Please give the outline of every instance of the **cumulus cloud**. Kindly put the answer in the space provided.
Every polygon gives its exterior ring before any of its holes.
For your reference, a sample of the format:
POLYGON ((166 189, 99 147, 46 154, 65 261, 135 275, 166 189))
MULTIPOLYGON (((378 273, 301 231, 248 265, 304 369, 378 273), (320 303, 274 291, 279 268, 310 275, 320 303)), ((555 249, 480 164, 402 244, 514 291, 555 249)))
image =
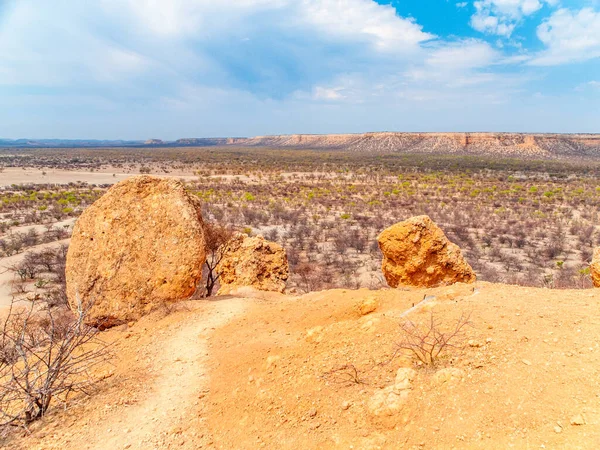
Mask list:
POLYGON ((471 69, 489 66, 499 57, 498 53, 486 42, 474 39, 466 40, 444 44, 433 47, 431 52, 426 59, 426 63, 430 66, 442 68, 447 70, 460 69, 471 69))
POLYGON ((537 28, 537 36, 546 45, 546 50, 537 55, 529 64, 541 66, 548 66, 574 62, 580 62, 600 57, 600 12, 589 8, 584 8, 578 11, 563 9, 556 11, 537 28))
POLYGON ((389 5, 381 5, 371 0, 172 0, 118 0, 106 3, 106 9, 119 13, 125 7, 143 28, 159 34, 164 37, 176 38, 181 37, 204 39, 210 39, 218 32, 230 32, 232 28, 240 25, 244 28, 248 28, 247 19, 255 19, 259 21, 265 17, 278 20, 281 27, 311 28, 331 37, 346 40, 361 40, 372 42, 377 49, 405 50, 433 37, 431 34, 423 32, 421 27, 414 20, 398 16, 395 9, 389 5))
POLYGON ((267 97, 283 97, 300 89, 310 90, 315 85, 339 73, 356 71, 383 61, 405 61, 420 51, 422 43, 435 38, 412 19, 399 16, 393 7, 366 0, 104 0, 94 4, 72 0, 58 3, 41 0, 19 0, 12 3, 0 32, 0 55, 4 67, 0 74, 0 84, 20 83, 49 85, 70 84, 77 80, 86 84, 91 80, 110 82, 143 78, 150 85, 160 76, 176 82, 194 82, 216 87, 225 84, 267 97))
MULTIPOLYGON (((4 105, 10 105, 11 116, 0 114, 0 135, 23 122, 17 115, 46 114, 45 122, 52 133, 70 127, 92 129, 83 122, 95 113, 124 137, 136 136, 140 129, 165 130, 163 138, 176 137, 181 126, 199 131, 191 134, 250 134, 252 129, 264 132, 284 132, 283 123, 290 132, 328 131, 323 128, 337 118, 317 114, 318 108, 339 108, 339 130, 348 125, 343 119, 353 111, 355 123, 361 123, 369 109, 404 107, 413 118, 412 104, 435 107, 504 102, 526 79, 508 74, 509 66, 518 62, 483 40, 438 37, 414 19, 400 16, 394 7, 367 0, 99 0, 95 2, 30 0, 11 0, 0 18, 0 90, 4 105), (46 110, 59 107, 70 111, 70 119, 46 110), (299 120, 314 127, 300 128, 299 120)), ((528 3, 524 0, 480 0, 498 21, 492 28, 502 31, 500 25, 511 26, 504 16, 516 22, 543 2, 528 3)), ((378 128, 376 120, 383 115, 372 114, 370 128, 378 128)))
POLYGON ((476 12, 471 18, 471 26, 478 31, 505 37, 510 37, 518 24, 523 18, 536 12, 542 8, 544 4, 552 5, 556 5, 558 0, 479 0, 474 2, 476 12))

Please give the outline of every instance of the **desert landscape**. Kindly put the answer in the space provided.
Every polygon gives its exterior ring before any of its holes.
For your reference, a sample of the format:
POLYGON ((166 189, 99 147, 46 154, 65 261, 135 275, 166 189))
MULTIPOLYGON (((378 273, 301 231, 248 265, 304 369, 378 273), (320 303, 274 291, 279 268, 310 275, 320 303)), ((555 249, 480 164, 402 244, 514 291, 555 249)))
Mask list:
POLYGON ((0 0, 0 450, 531 450, 600 450, 600 0, 59 0, 0 0))
POLYGON ((53 401, 24 416, 14 410, 38 397, 31 393, 0 398, 5 423, 2 434, 4 448, 358 448, 594 448, 600 437, 598 377, 598 327, 595 249, 599 242, 600 164, 595 158, 521 159, 462 155, 224 146, 218 147, 7 149, 0 151, 0 292, 4 318, 3 374, 6 392, 20 376, 46 385, 38 394, 53 401), (62 348, 67 340, 68 356, 87 355, 50 386, 34 355, 62 348), (10 341, 25 347, 25 356, 14 356, 10 341), (13 334, 26 324, 33 339, 13 334))

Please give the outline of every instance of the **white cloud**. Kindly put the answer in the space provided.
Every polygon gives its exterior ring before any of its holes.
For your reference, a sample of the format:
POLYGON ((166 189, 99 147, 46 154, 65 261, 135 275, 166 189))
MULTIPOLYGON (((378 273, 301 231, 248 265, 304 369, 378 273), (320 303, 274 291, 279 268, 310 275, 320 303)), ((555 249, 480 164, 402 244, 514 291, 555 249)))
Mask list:
POLYGON ((574 90, 580 92, 586 91, 589 90, 596 91, 600 92, 600 81, 593 80, 591 81, 580 84, 576 86, 574 90))
POLYGON ((497 52, 486 42, 473 39, 453 43, 445 44, 433 49, 426 60, 427 65, 448 70, 461 70, 485 67, 491 65, 498 57, 497 52))
POLYGON ((35 0, 19 0, 8 12, 7 16, 0 27, 0 57, 3 67, 0 77, 0 85, 68 86, 77 80, 96 81, 114 81, 145 72, 152 64, 143 56, 129 49, 124 48, 105 38, 89 31, 84 24, 63 13, 52 4, 41 4, 35 0))
POLYGON ((432 39, 433 35, 422 31, 422 27, 410 19, 402 18, 397 15, 395 8, 389 5, 380 5, 371 0, 303 0, 298 3, 302 4, 301 11, 303 19, 332 34, 350 37, 358 35, 370 37, 378 49, 395 51, 413 47, 421 42, 432 39))
POLYGON ((558 0, 479 0, 474 2, 476 12, 471 18, 471 26, 478 31, 505 37, 510 37, 518 24, 523 18, 536 12, 542 8, 544 3, 551 5, 555 5, 558 0))
POLYGON ((600 57, 600 12, 595 11, 591 8, 584 8, 578 11, 563 9, 558 10, 542 23, 537 29, 537 35, 547 48, 533 59, 529 64, 545 66, 584 61, 600 57))
POLYGON ((4 15, 0 28, 0 85, 17 85, 78 88, 83 85, 116 89, 119 83, 134 83, 136 89, 143 89, 137 80, 145 77, 147 85, 160 80, 160 88, 176 90, 179 83, 190 82, 212 87, 228 86, 269 96, 285 96, 300 88, 307 90, 341 73, 359 70, 386 60, 386 64, 400 65, 419 55, 422 43, 435 38, 412 19, 400 17, 392 6, 379 4, 372 0, 102 0, 96 2, 29 0, 14 0, 4 15))
POLYGON ((318 86, 313 89, 313 98, 317 100, 340 100, 346 98, 341 92, 343 88, 326 88, 318 86))
POLYGON ((395 9, 389 5, 381 5, 371 0, 177 0, 105 0, 105 8, 117 13, 123 10, 118 4, 123 2, 142 28, 170 38, 193 37, 211 38, 220 30, 233 28, 244 20, 258 17, 261 13, 271 14, 276 13, 281 24, 296 28, 311 27, 332 36, 347 39, 368 39, 378 48, 384 50, 403 50, 414 46, 420 42, 433 38, 431 34, 423 32, 422 27, 412 20, 398 16, 395 9))

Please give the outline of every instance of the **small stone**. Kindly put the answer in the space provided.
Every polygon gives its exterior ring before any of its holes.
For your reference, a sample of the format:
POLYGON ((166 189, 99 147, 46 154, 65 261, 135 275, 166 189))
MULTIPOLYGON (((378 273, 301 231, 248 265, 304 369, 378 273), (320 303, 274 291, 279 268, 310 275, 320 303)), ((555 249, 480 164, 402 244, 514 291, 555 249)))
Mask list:
POLYGON ((530 366, 533 364, 529 361, 530 360, 524 359, 522 360, 523 364, 530 366))
POLYGON ((561 427, 557 425, 557 426, 554 427, 555 434, 556 433, 562 433, 562 427, 561 427))
POLYGON ((360 316, 364 316, 373 312, 377 309, 378 303, 376 297, 369 297, 362 300, 357 303, 356 309, 360 316))
POLYGON ((578 414, 578 415, 573 416, 570 420, 571 425, 578 426, 584 425, 585 423, 585 421, 582 415, 578 414))
POLYGON ((311 408, 307 413, 308 416, 312 418, 316 417, 318 412, 316 408, 311 408))
POLYGON ((459 381, 464 377, 464 373, 461 369, 455 368, 445 368, 436 372, 433 378, 434 382, 440 385, 447 383, 455 382, 459 381))
POLYGON ((469 346, 474 348, 478 348, 481 347, 481 343, 478 342, 474 340, 469 340, 468 343, 469 346))
POLYGON ((342 410, 348 410, 350 408, 351 404, 349 401, 344 401, 341 406, 342 410))

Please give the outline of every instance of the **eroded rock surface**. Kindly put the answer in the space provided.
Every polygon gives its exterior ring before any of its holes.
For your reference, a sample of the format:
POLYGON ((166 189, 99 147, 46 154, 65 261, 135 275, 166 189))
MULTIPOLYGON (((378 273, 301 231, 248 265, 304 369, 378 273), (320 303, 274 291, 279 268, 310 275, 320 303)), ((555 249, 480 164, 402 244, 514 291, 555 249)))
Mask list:
POLYGON ((244 234, 239 234, 231 240, 226 249, 224 257, 219 264, 217 270, 221 273, 219 295, 226 295, 242 287, 252 287, 261 291, 284 292, 289 273, 289 269, 287 257, 284 248, 277 243, 266 241, 262 236, 250 237, 244 234))
POLYGON ((394 384, 378 390, 375 392, 369 401, 368 406, 371 413, 376 416, 389 416, 399 412, 407 401, 412 388, 412 384, 417 374, 415 370, 408 368, 400 368, 397 372, 394 384))
POLYGON ((600 288, 600 246, 594 250, 592 263, 590 269, 593 283, 596 288, 600 288))
POLYGON ((105 195, 84 211, 75 224, 67 258, 66 271, 68 300, 72 309, 77 309, 78 299, 85 305, 94 302, 88 322, 105 328, 138 318, 161 304, 185 299, 192 295, 201 276, 205 257, 205 245, 202 222, 200 201, 186 190, 182 184, 174 180, 148 176, 138 176, 126 180, 112 187, 105 195))
POLYGON ((431 287, 453 284, 459 282, 470 283, 476 281, 476 275, 470 266, 463 257, 459 247, 449 241, 441 229, 427 216, 417 216, 394 225, 382 232, 378 238, 379 246, 384 256, 382 270, 387 282, 391 287, 406 286, 431 287))

